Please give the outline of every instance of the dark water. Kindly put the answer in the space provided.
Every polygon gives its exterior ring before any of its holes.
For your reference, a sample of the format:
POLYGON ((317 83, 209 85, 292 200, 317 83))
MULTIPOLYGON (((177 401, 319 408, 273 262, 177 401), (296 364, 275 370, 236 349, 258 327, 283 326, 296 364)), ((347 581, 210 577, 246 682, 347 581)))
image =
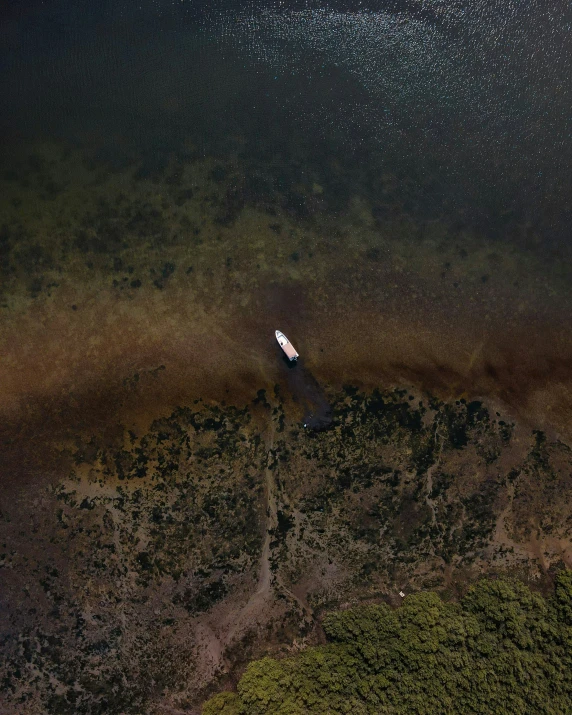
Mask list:
POLYGON ((531 231, 541 236, 541 246, 567 248, 571 213, 571 143, 572 11, 569 3, 534 0, 522 2, 389 0, 385 2, 201 3, 144 0, 138 3, 53 1, 9 5, 1 11, 0 56, 2 159, 8 177, 11 160, 35 138, 53 139, 78 148, 115 172, 137 161, 143 176, 160 172, 173 155, 188 159, 188 140, 201 155, 239 154, 249 181, 245 194, 255 202, 278 190, 284 206, 303 217, 312 211, 343 212, 353 194, 366 196, 380 220, 398 208, 417 219, 443 217, 453 226, 476 226, 485 234, 505 240, 526 241, 531 231), (324 198, 318 207, 307 203, 295 186, 309 180, 324 186, 324 198), (398 179, 390 186, 381 178, 389 172, 398 179))

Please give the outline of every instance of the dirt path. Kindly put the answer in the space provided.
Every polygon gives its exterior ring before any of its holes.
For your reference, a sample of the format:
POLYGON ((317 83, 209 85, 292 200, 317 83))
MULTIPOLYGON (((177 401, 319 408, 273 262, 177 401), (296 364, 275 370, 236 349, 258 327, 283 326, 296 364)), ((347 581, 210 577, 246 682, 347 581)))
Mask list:
POLYGON ((277 513, 275 493, 275 483, 270 461, 274 444, 275 428, 272 422, 266 441, 266 464, 264 477, 266 493, 266 513, 265 536, 260 559, 259 575, 256 589, 245 605, 237 614, 233 615, 233 624, 223 638, 223 648, 227 646, 234 640, 256 623, 266 619, 264 612, 266 606, 270 606, 272 594, 272 575, 270 565, 270 544, 273 530, 277 523, 277 513))
POLYGON ((274 447, 275 426, 271 422, 266 439, 266 464, 264 472, 266 521, 265 522, 265 535, 259 563, 259 572, 256 588, 242 607, 229 609, 216 623, 212 622, 212 614, 207 614, 198 620, 196 628, 197 636, 207 656, 208 664, 205 672, 201 675, 205 681, 211 679, 217 671, 229 668, 224 653, 230 645, 251 629, 265 624, 271 619, 273 607, 272 578, 270 563, 272 533, 277 523, 277 512, 275 492, 275 483, 271 465, 272 451, 274 447))
POLYGON ((200 622, 199 629, 203 637, 203 641, 210 659, 209 671, 213 672, 227 665, 224 653, 229 646, 252 628, 261 627, 268 623, 275 614, 275 592, 279 591, 295 602, 307 619, 312 620, 313 614, 307 603, 288 588, 282 581, 279 575, 273 572, 271 566, 271 543, 278 525, 278 509, 273 460, 273 453, 275 442, 276 427, 272 420, 265 437, 266 463, 264 472, 266 521, 265 522, 265 535, 260 558, 256 588, 242 608, 230 611, 218 626, 200 622))
POLYGON ((273 471, 271 467, 271 458, 274 447, 275 429, 274 423, 272 421, 269 434, 266 441, 266 459, 265 478, 266 500, 266 513, 267 515, 265 537, 261 558, 260 571, 257 591, 255 595, 264 597, 269 595, 271 587, 272 577, 270 566, 270 547, 272 531, 277 525, 276 486, 273 471))
POLYGON ((432 523, 436 524, 436 516, 434 500, 430 497, 433 491, 433 472, 440 467, 441 459, 441 453, 443 445, 443 440, 438 430, 439 422, 435 424, 434 441, 436 447, 438 437, 440 441, 438 455, 433 465, 427 469, 426 478, 426 494, 425 501, 431 512, 432 523))

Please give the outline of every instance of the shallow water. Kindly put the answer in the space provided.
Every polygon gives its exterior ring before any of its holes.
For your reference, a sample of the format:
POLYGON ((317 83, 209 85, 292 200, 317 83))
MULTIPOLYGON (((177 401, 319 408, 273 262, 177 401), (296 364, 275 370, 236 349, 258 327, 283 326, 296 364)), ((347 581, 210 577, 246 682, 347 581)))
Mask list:
POLYGON ((569 15, 544 3, 513 4, 388 2, 375 9, 340 5, 212 4, 204 8, 166 3, 82 5, 61 2, 4 14, 2 37, 4 101, 0 118, 5 141, 2 153, 2 240, 5 409, 43 412, 41 401, 68 402, 70 389, 84 405, 89 393, 105 404, 132 374, 166 365, 161 394, 167 403, 198 391, 240 397, 279 377, 266 337, 278 326, 290 332, 319 380, 412 381, 423 387, 497 396, 526 411, 554 376, 559 385, 568 380, 569 250, 569 15), (512 356, 521 339, 528 346, 520 360, 512 356))
POLYGON ((376 8, 307 5, 217 4, 202 8, 167 3, 83 5, 60 3, 4 13, 2 32, 4 101, 0 118, 5 141, 2 153, 2 282, 5 348, 10 357, 4 362, 5 408, 17 411, 37 400, 70 402, 68 392, 110 395, 137 370, 167 365, 162 392, 167 402, 206 389, 214 397, 234 393, 237 398, 279 377, 266 338, 278 326, 291 332, 319 380, 414 381, 422 386, 500 396, 525 411, 550 379, 568 380, 569 195, 569 15, 543 3, 513 4, 388 2, 376 8), (528 348, 520 361, 511 355, 523 338, 528 348))
POLYGON ((527 411, 531 391, 568 378, 569 198, 569 15, 544 3, 517 4, 388 2, 375 9, 340 5, 212 4, 204 8, 166 3, 83 5, 60 3, 4 13, 2 32, 3 85, 2 233, 4 337, 10 358, 4 363, 5 407, 16 410, 31 399, 66 400, 69 390, 111 393, 134 372, 172 362, 163 395, 195 393, 197 389, 240 396, 278 377, 266 338, 278 326, 291 332, 319 379, 377 381, 413 380, 425 387, 498 395, 527 411), (528 346, 520 360, 511 355, 523 338, 528 346))

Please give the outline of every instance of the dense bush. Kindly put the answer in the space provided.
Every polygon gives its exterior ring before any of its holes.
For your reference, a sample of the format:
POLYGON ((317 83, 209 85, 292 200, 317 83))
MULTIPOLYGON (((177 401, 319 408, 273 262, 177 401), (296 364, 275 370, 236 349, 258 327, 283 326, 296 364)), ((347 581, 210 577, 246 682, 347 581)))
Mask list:
POLYGON ((238 685, 238 693, 220 693, 204 706, 203 715, 302 715, 306 713, 351 714, 411 713, 548 714, 571 713, 572 706, 572 572, 564 571, 557 577, 555 598, 546 600, 519 582, 502 580, 484 580, 475 585, 459 604, 445 603, 434 593, 420 593, 407 597, 400 608, 393 610, 386 605, 370 605, 330 614, 324 619, 324 628, 329 641, 327 645, 308 649, 296 656, 280 660, 267 658, 251 663, 238 685))

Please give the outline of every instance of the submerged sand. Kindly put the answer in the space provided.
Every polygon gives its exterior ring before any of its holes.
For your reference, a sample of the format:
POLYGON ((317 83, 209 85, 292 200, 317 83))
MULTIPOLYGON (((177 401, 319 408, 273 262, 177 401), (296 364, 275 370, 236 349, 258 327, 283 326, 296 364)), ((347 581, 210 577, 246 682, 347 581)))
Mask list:
POLYGON ((2 412, 16 420, 50 412, 79 411, 87 418, 104 403, 106 416, 127 409, 147 411, 142 403, 151 402, 160 411, 199 396, 238 402, 280 380, 281 370, 272 336, 276 326, 288 333, 317 379, 333 385, 348 381, 381 387, 402 382, 452 395, 465 394, 503 400, 523 417, 569 434, 571 333, 568 277, 558 260, 465 232, 455 233, 438 221, 417 225, 406 214, 380 222, 359 196, 342 216, 318 213, 304 222, 274 207, 247 206, 228 219, 228 194, 241 179, 238 165, 222 185, 211 178, 217 163, 208 159, 170 168, 163 179, 135 181, 135 170, 95 176, 83 167, 80 156, 59 157, 54 146, 38 148, 45 174, 62 184, 57 194, 42 198, 40 185, 24 189, 14 180, 3 183, 2 208, 5 239, 2 321, 2 412), (136 373, 146 374, 163 365, 164 369, 131 399, 119 388, 136 373), (176 195, 191 196, 178 207, 168 177, 177 173, 176 195))

